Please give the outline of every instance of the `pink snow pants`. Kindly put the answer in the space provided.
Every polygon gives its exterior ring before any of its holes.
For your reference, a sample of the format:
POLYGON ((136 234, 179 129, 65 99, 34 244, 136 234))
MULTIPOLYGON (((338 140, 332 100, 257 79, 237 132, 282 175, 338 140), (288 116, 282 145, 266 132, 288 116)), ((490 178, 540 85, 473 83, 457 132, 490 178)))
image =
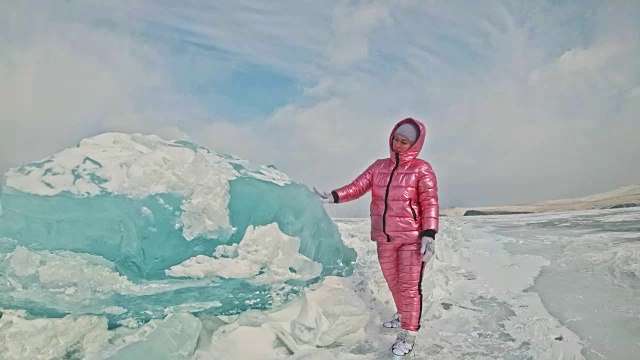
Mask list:
POLYGON ((388 242, 380 241, 376 243, 379 262, 384 276, 394 299, 398 313, 401 315, 401 328, 410 331, 417 331, 420 326, 420 320, 422 308, 422 289, 421 285, 424 268, 424 263, 422 262, 421 247, 421 243, 412 243, 388 242))

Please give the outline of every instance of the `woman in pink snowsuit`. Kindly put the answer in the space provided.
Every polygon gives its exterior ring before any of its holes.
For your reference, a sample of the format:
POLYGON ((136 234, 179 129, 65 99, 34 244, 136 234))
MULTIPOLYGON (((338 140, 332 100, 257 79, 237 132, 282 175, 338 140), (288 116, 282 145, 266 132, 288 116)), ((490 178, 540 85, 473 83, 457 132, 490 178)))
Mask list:
POLYGON ((424 267, 435 252, 434 239, 438 230, 439 212, 436 177, 429 163, 417 157, 423 146, 425 139, 425 126, 420 122, 408 117, 396 124, 389 138, 390 157, 377 160, 352 182, 329 193, 316 191, 326 203, 343 203, 357 199, 372 190, 372 198, 370 207, 371 221, 371 239, 377 242, 378 259, 384 276, 394 299, 399 317, 383 325, 388 328, 400 327, 402 329, 392 349, 394 354, 402 356, 408 354, 412 349, 416 333, 419 329, 422 306, 422 292, 421 285, 424 267))

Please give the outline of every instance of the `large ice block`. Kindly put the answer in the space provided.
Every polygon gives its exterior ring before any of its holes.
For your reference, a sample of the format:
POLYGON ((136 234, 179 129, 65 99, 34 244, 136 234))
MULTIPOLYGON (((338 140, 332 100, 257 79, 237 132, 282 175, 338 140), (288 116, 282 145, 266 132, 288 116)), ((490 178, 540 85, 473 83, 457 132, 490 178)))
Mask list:
POLYGON ((21 308, 40 316, 60 317, 66 314, 101 314, 108 317, 111 325, 162 317, 174 311, 205 312, 216 314, 235 314, 251 308, 265 309, 285 301, 308 285, 329 275, 344 276, 351 273, 356 251, 345 246, 336 227, 317 198, 305 185, 295 182, 272 166, 255 165, 234 156, 218 153, 185 141, 166 141, 151 135, 107 133, 82 140, 77 147, 67 149, 46 159, 10 170, 6 175, 0 203, 0 302, 6 307, 21 308))

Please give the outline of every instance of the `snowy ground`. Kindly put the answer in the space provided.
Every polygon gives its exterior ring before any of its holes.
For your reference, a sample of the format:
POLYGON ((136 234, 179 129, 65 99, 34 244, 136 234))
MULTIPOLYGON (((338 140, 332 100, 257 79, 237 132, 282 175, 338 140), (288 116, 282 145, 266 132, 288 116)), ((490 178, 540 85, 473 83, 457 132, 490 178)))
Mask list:
MULTIPOLYGON (((633 359, 640 349, 640 210, 632 208, 567 213, 481 217, 444 217, 437 241, 437 256, 428 266, 423 284, 425 294, 422 323, 413 359, 633 359)), ((197 317, 181 312, 137 328, 108 331, 104 319, 87 316, 59 319, 28 319, 18 312, 5 312, 0 321, 0 353, 3 359, 67 358, 162 359, 386 359, 395 334, 385 334, 379 325, 394 313, 391 297, 378 266, 374 243, 369 240, 369 221, 364 219, 336 219, 344 241, 359 252, 355 274, 347 278, 330 277, 284 307, 267 312, 251 311, 235 317, 197 317)))

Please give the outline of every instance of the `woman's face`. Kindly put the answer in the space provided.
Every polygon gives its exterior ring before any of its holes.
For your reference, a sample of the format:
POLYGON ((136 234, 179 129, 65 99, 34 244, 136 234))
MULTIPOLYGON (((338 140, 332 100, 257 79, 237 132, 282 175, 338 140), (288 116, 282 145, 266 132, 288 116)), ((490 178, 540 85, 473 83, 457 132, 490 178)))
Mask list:
POLYGON ((394 152, 398 153, 402 153, 407 151, 412 145, 411 143, 405 136, 401 135, 394 135, 392 143, 392 148, 394 152))

